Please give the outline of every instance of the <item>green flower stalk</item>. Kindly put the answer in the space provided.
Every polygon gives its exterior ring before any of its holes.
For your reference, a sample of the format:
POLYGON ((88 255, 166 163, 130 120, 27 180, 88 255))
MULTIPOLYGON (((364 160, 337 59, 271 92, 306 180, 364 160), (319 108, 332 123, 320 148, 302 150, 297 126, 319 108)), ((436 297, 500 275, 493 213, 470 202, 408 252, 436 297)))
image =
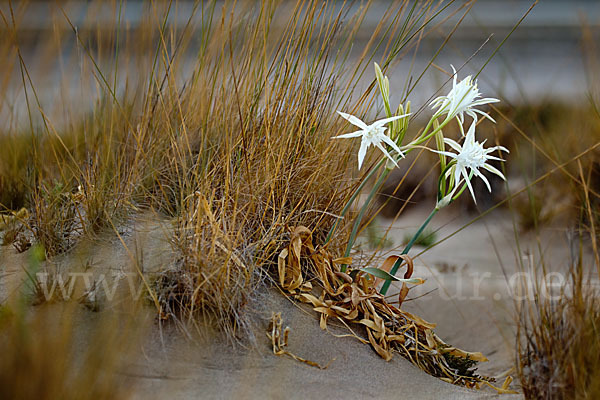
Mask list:
MULTIPOLYGON (((408 127, 410 111, 410 102, 406 102, 406 108, 399 104, 395 117, 392 113, 389 96, 389 79, 383 75, 379 65, 375 62, 375 74, 387 117, 368 125, 355 116, 338 111, 341 116, 360 129, 354 132, 340 135, 333 138, 352 138, 361 137, 361 143, 358 155, 358 168, 362 167, 368 148, 372 145, 379 148, 384 156, 363 180, 343 209, 340 218, 345 215, 368 180, 385 165, 355 220, 344 256, 349 256, 356 239, 364 215, 393 168, 398 166, 397 161, 434 136, 437 150, 432 150, 440 155, 441 173, 438 182, 438 190, 436 206, 403 250, 402 255, 408 254, 415 242, 439 210, 449 205, 455 200, 468 188, 475 202, 475 197, 471 182, 473 176, 480 177, 491 192, 491 187, 486 177, 481 173, 480 167, 505 179, 504 175, 497 169, 488 164, 488 160, 503 160, 489 154, 495 151, 509 151, 501 145, 484 149, 485 141, 480 143, 475 140, 475 130, 478 114, 495 122, 489 115, 474 107, 500 101, 493 98, 481 98, 476 82, 469 76, 458 83, 454 66, 453 86, 448 95, 436 98, 430 105, 437 110, 418 137, 406 145, 401 145, 408 127), (458 122, 465 142, 461 145, 452 139, 444 138, 442 129, 455 118, 458 122), (466 135, 463 130, 464 114, 472 117, 473 121, 466 135), (447 145, 458 153, 453 153, 445 150, 447 145), (389 134, 386 134, 387 124, 391 124, 389 134), (445 115, 441 122, 437 119, 445 115), (446 157, 451 158, 448 163, 446 157)), ((398 280, 394 276, 402 262, 400 258, 392 267, 389 274, 380 274, 388 276, 380 291, 382 295, 386 294, 392 280, 398 280)), ((325 242, 328 243, 339 223, 339 218, 330 230, 325 242)), ((341 270, 345 273, 347 266, 342 264, 341 270)))
MULTIPOLYGON (((418 238, 435 215, 440 209, 436 207, 430 214, 409 242, 401 253, 401 255, 406 255, 410 250, 418 238)), ((395 276, 399 268, 403 262, 403 258, 399 258, 392 267, 390 271, 390 276, 395 276)), ((385 296, 391 284, 392 280, 386 280, 383 284, 379 294, 385 296)))

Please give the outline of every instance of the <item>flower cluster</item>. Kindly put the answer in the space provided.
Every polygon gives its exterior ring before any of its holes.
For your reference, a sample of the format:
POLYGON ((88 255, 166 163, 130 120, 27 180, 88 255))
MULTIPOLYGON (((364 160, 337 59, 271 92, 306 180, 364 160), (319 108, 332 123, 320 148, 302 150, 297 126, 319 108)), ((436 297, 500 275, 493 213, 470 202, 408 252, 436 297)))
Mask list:
MULTIPOLYGON (((484 147, 485 141, 477 142, 475 133, 478 114, 495 122, 488 114, 477 108, 500 100, 492 98, 482 98, 476 83, 470 75, 458 83, 454 67, 452 88, 447 95, 436 98, 430 105, 436 111, 420 135, 407 144, 401 145, 408 125, 410 103, 399 105, 396 115, 392 115, 389 94, 389 80, 375 63, 375 73, 387 117, 368 125, 356 116, 337 111, 341 116, 360 129, 354 132, 338 135, 334 139, 362 137, 358 156, 358 168, 362 167, 368 148, 373 145, 379 148, 384 156, 379 163, 379 167, 387 160, 386 167, 380 175, 358 214, 354 222, 344 257, 349 256, 357 236, 362 218, 377 192, 399 159, 404 157, 406 153, 427 143, 431 138, 435 138, 437 150, 430 150, 439 154, 440 158, 441 171, 438 181, 438 192, 436 206, 401 253, 406 255, 436 213, 456 199, 468 188, 475 202, 475 194, 470 180, 475 176, 483 180, 491 193, 491 185, 481 170, 485 170, 505 179, 503 173, 487 162, 504 160, 490 153, 509 150, 501 146, 484 147), (463 140, 462 144, 452 139, 443 137, 442 129, 454 119, 458 122, 463 140), (463 126, 465 114, 473 119, 465 135, 463 126), (390 128, 390 135, 386 132, 390 128)), ((392 280, 398 280, 394 276, 402 262, 400 257, 391 267, 389 273, 375 268, 363 268, 359 270, 385 280, 379 292, 385 296, 392 280)), ((375 167, 368 173, 342 211, 342 217, 367 181, 380 168, 375 167)), ((327 236, 329 241, 337 225, 337 221, 327 236)), ((341 272, 346 272, 346 265, 341 265, 341 272)))
MULTIPOLYGON (((491 193, 490 183, 481 170, 486 170, 504 179, 504 174, 487 162, 491 160, 504 161, 500 158, 490 154, 499 151, 509 152, 506 148, 499 146, 484 148, 485 141, 480 143, 474 138, 479 114, 495 122, 487 113, 477 108, 483 105, 498 102, 496 98, 482 98, 476 82, 469 75, 458 83, 456 71, 453 66, 453 85, 447 95, 438 97, 429 104, 436 112, 421 135, 416 139, 404 146, 391 138, 404 138, 396 132, 388 136, 386 125, 397 120, 404 120, 403 124, 391 124, 392 131, 397 125, 406 129, 409 114, 391 116, 389 102, 389 80, 381 72, 379 66, 375 64, 376 75, 388 117, 368 125, 355 116, 337 111, 341 116, 361 130, 340 135, 333 138, 352 138, 361 137, 361 144, 358 153, 358 168, 362 167, 368 148, 372 145, 378 147, 393 166, 397 166, 397 160, 404 157, 405 153, 415 148, 435 135, 438 149, 433 151, 441 155, 443 171, 439 181, 443 183, 436 207, 444 207, 454 200, 467 188, 476 202, 471 182, 473 175, 482 179, 491 193), (442 137, 442 128, 456 118, 464 138, 463 145, 452 139, 442 137), (465 137, 463 126, 465 114, 473 119, 465 137), (445 144, 457 153, 446 151, 445 144), (437 119, 445 116, 441 124, 437 119), (449 157, 450 161, 447 165, 445 157, 449 157), (396 157, 389 154, 392 150, 396 157), (429 131, 433 126, 433 131, 429 131)), ((400 105, 399 112, 404 109, 400 105)))

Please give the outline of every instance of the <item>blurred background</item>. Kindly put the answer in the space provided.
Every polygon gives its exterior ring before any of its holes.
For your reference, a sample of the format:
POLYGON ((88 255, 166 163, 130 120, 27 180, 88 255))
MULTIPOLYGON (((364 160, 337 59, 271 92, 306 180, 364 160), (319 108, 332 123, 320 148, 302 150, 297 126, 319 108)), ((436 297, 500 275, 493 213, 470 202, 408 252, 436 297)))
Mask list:
MULTIPOLYGON (((478 73, 480 87, 483 92, 511 104, 538 103, 548 101, 585 102, 591 90, 594 66, 589 60, 599 36, 600 2, 592 0, 544 0, 538 3, 519 25, 519 21, 534 3, 529 0, 481 0, 476 2, 443 1, 440 13, 433 22, 436 27, 423 37, 418 47, 407 49, 401 62, 388 71, 393 87, 407 87, 401 93, 395 92, 398 102, 409 93, 413 104, 422 105, 448 80, 435 66, 450 70, 450 64, 461 70, 461 75, 478 73), (499 44, 515 29, 511 36, 495 54, 499 44)), ((159 20, 160 16, 152 13, 148 2, 131 0, 126 2, 48 1, 13 2, 12 13, 7 0, 0 3, 3 19, 0 29, 0 35, 5 38, 15 26, 23 59, 40 94, 44 108, 54 103, 57 95, 72 97, 85 88, 93 90, 94 83, 85 80, 82 72, 81 47, 76 45, 75 28, 85 41, 94 47, 107 46, 115 41, 140 40, 134 33, 147 28, 146 20, 159 20), (116 25, 122 30, 121 38, 114 37, 116 25)), ((10 88, 0 101, 3 116, 14 115, 7 110, 22 110, 23 98, 15 54, 2 54, 3 64, 15 65, 14 78, 1 83, 10 88)), ((187 21, 198 2, 179 1, 171 3, 165 2, 164 7, 170 8, 166 28, 182 32, 187 24, 195 25, 203 17, 201 12, 193 14, 196 21, 187 21)), ((361 26, 364 40, 368 39, 391 2, 374 1, 361 26)), ((201 42, 201 32, 195 32, 190 38, 189 54, 192 59, 201 42)), ((108 51, 104 54, 98 49, 98 60, 109 65, 114 61, 114 52, 108 51)), ((339 6, 350 3, 349 16, 353 14, 351 10, 363 7, 365 2, 337 2, 339 6)), ((121 65, 121 76, 131 78, 127 68, 142 68, 138 65, 121 65)), ((360 54, 361 43, 354 44, 356 55, 360 54)), ((223 6, 224 2, 216 2, 216 10, 223 6)), ((122 86, 127 81, 117 79, 122 86)))
MULTIPOLYGON (((451 83, 451 65, 457 69, 459 80, 470 74, 476 77, 483 96, 502 99, 493 113, 499 124, 481 124, 481 135, 512 149, 509 182, 513 190, 521 190, 543 174, 565 162, 567 173, 555 173, 529 190, 519 212, 525 228, 558 215, 574 216, 581 212, 581 190, 570 185, 576 171, 573 157, 592 147, 582 160, 594 194, 600 178, 597 145, 599 135, 598 122, 600 93, 598 46, 600 39, 600 2, 592 0, 500 0, 454 1, 417 2, 365 1, 335 1, 323 3, 329 12, 343 9, 343 23, 356 23, 352 16, 367 7, 348 57, 358 59, 381 20, 403 19, 413 10, 412 5, 433 4, 422 20, 430 20, 427 29, 418 31, 418 40, 411 41, 385 70, 390 79, 392 104, 411 102, 414 119, 427 118, 429 101, 446 91, 451 83), (397 5, 398 16, 388 11, 397 5)), ((240 24, 249 16, 248 2, 239 2, 234 8, 230 2, 177 1, 149 2, 133 1, 41 1, 1 2, 0 38, 13 38, 19 46, 0 45, 0 131, 16 132, 43 124, 41 114, 27 108, 27 101, 36 102, 56 130, 72 127, 75 121, 91 113, 104 97, 128 98, 145 91, 157 65, 166 65, 163 54, 155 51, 158 40, 166 43, 174 63, 170 71, 182 90, 194 79, 194 70, 209 33, 202 28, 213 14, 238 13, 240 24), (26 67, 26 74, 20 69, 20 62, 26 67), (161 38, 159 26, 166 33, 161 38)), ((406 172, 401 169, 385 188, 386 215, 393 216, 414 189, 419 188, 412 198, 412 203, 435 193, 435 183, 420 181, 422 174, 410 174, 419 181, 409 182, 398 192, 394 185, 406 172)), ((358 93, 367 91, 373 82, 372 62, 381 62, 389 49, 382 44, 366 62, 358 80, 345 70, 337 72, 356 83, 358 93)), ((271 29, 284 31, 286 16, 294 12, 294 4, 282 1, 277 8, 271 29)), ((487 208, 506 196, 502 190, 494 190, 496 197, 490 196, 480 184, 481 208, 487 208)), ((360 112, 372 118, 382 115, 382 103, 376 99, 360 112)), ((425 154, 423 165, 430 163, 425 154)))

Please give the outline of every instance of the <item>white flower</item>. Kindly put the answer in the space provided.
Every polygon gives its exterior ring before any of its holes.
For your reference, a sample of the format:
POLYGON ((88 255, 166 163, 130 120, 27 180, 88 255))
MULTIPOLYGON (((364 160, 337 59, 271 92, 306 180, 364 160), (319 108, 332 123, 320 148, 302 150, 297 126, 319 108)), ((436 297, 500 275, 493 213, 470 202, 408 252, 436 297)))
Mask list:
POLYGON ((383 126, 392 121, 403 118, 410 114, 406 114, 392 117, 379 120, 370 125, 366 124, 357 117, 338 111, 340 115, 354 125, 361 129, 354 132, 333 137, 333 139, 348 138, 362 137, 361 144, 358 154, 358 167, 361 168, 367 150, 370 145, 374 145, 380 149, 384 154, 396 167, 398 166, 395 160, 388 152, 381 142, 384 142, 392 148, 400 157, 404 157, 403 153, 397 145, 385 132, 387 128, 383 126))
POLYGON ((447 96, 441 96, 432 101, 430 104, 434 109, 438 108, 436 116, 447 114, 449 120, 457 116, 461 124, 464 122, 464 112, 475 120, 477 120, 477 112, 485 117, 495 122, 488 114, 473 107, 493 103, 500 101, 494 98, 486 98, 478 99, 480 93, 477 86, 477 82, 472 80, 472 76, 468 76, 457 84, 457 71, 451 66, 454 72, 453 79, 453 86, 447 96))
POLYGON ((459 187, 461 175, 464 179, 475 202, 475 197, 470 180, 470 174, 480 177, 485 183, 491 193, 491 187, 488 180, 481 172, 478 168, 482 168, 495 174, 505 180, 504 176, 498 169, 485 163, 489 160, 493 160, 504 161, 497 157, 488 154, 498 150, 509 152, 504 146, 496 146, 485 149, 483 146, 485 142, 480 143, 475 140, 475 133, 476 121, 473 121, 466 135, 464 142, 462 146, 452 139, 446 138, 443 141, 459 154, 443 151, 434 151, 454 159, 456 163, 450 170, 454 175, 455 188, 459 187))

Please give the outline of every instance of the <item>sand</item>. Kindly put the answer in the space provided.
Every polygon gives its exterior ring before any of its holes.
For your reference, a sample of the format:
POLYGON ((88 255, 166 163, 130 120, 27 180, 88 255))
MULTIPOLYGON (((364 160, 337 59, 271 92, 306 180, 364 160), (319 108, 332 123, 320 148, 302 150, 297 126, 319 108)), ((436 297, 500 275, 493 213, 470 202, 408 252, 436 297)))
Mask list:
MULTIPOLYGON (((159 329, 155 321, 135 352, 137 356, 127 361, 120 373, 127 378, 135 398, 170 398, 177 399, 200 398, 387 398, 448 399, 490 398, 497 396, 492 389, 471 390, 449 384, 430 376, 397 355, 389 362, 384 361, 368 346, 351 337, 334 337, 349 333, 345 327, 330 326, 330 331, 320 330, 316 316, 308 306, 294 303, 272 288, 266 288, 253 306, 255 343, 246 347, 233 347, 217 334, 204 333, 203 337, 186 337, 172 325, 159 329), (323 371, 284 356, 275 356, 266 333, 271 312, 281 312, 285 326, 291 327, 288 350, 296 355, 329 367, 323 371)), ((513 298, 507 280, 517 271, 519 258, 536 249, 535 236, 520 238, 520 250, 516 251, 511 219, 500 210, 418 257, 421 249, 417 247, 411 253, 415 258, 415 276, 427 278, 427 283, 410 292, 409 299, 433 291, 423 297, 406 302, 403 307, 429 321, 437 323, 436 333, 447 342, 468 351, 482 351, 491 361, 480 364, 480 372, 503 380, 504 374, 513 366, 514 346, 513 298)), ((131 254, 142 254, 144 273, 156 271, 170 262, 173 256, 167 241, 168 222, 158 223, 150 218, 141 218, 134 228, 122 233, 127 250, 115 236, 84 242, 66 255, 53 260, 55 267, 64 271, 85 265, 94 275, 132 271, 131 254)), ((11 247, 3 247, 0 269, 0 300, 9 295, 18 281, 20 267, 27 259, 27 253, 17 255, 11 247)), ((415 208, 393 225, 391 238, 399 247, 405 232, 414 230, 428 210, 415 208)), ((443 238, 470 221, 472 217, 440 213, 432 223, 432 228, 439 229, 438 239, 443 238)), ((557 265, 563 265, 570 255, 562 232, 552 231, 542 242, 551 244, 547 253, 557 265)), ((102 311, 110 311, 110 307, 101 306, 102 311)), ((521 396, 502 395, 507 399, 521 396)))
MULTIPOLYGON (((177 399, 200 398, 214 399, 245 398, 301 399, 312 398, 339 399, 388 398, 440 399, 471 399, 496 397, 494 393, 466 389, 449 384, 430 376, 397 355, 389 363, 382 359, 369 347, 350 337, 339 338, 332 335, 348 333, 345 328, 331 327, 330 332, 323 331, 319 328, 318 321, 308 307, 294 304, 272 289, 265 297, 264 310, 281 312, 285 324, 291 328, 288 350, 296 355, 324 365, 331 363, 327 369, 322 370, 309 366, 285 356, 274 356, 269 341, 265 334, 268 318, 264 318, 263 329, 258 329, 256 347, 248 350, 233 349, 227 344, 215 339, 199 345, 171 336, 164 345, 165 352, 157 341, 146 350, 147 358, 145 362, 132 366, 128 371, 134 375, 132 382, 136 388, 136 398, 170 398, 177 399)), ((502 396, 508 399, 515 396, 502 396)))

